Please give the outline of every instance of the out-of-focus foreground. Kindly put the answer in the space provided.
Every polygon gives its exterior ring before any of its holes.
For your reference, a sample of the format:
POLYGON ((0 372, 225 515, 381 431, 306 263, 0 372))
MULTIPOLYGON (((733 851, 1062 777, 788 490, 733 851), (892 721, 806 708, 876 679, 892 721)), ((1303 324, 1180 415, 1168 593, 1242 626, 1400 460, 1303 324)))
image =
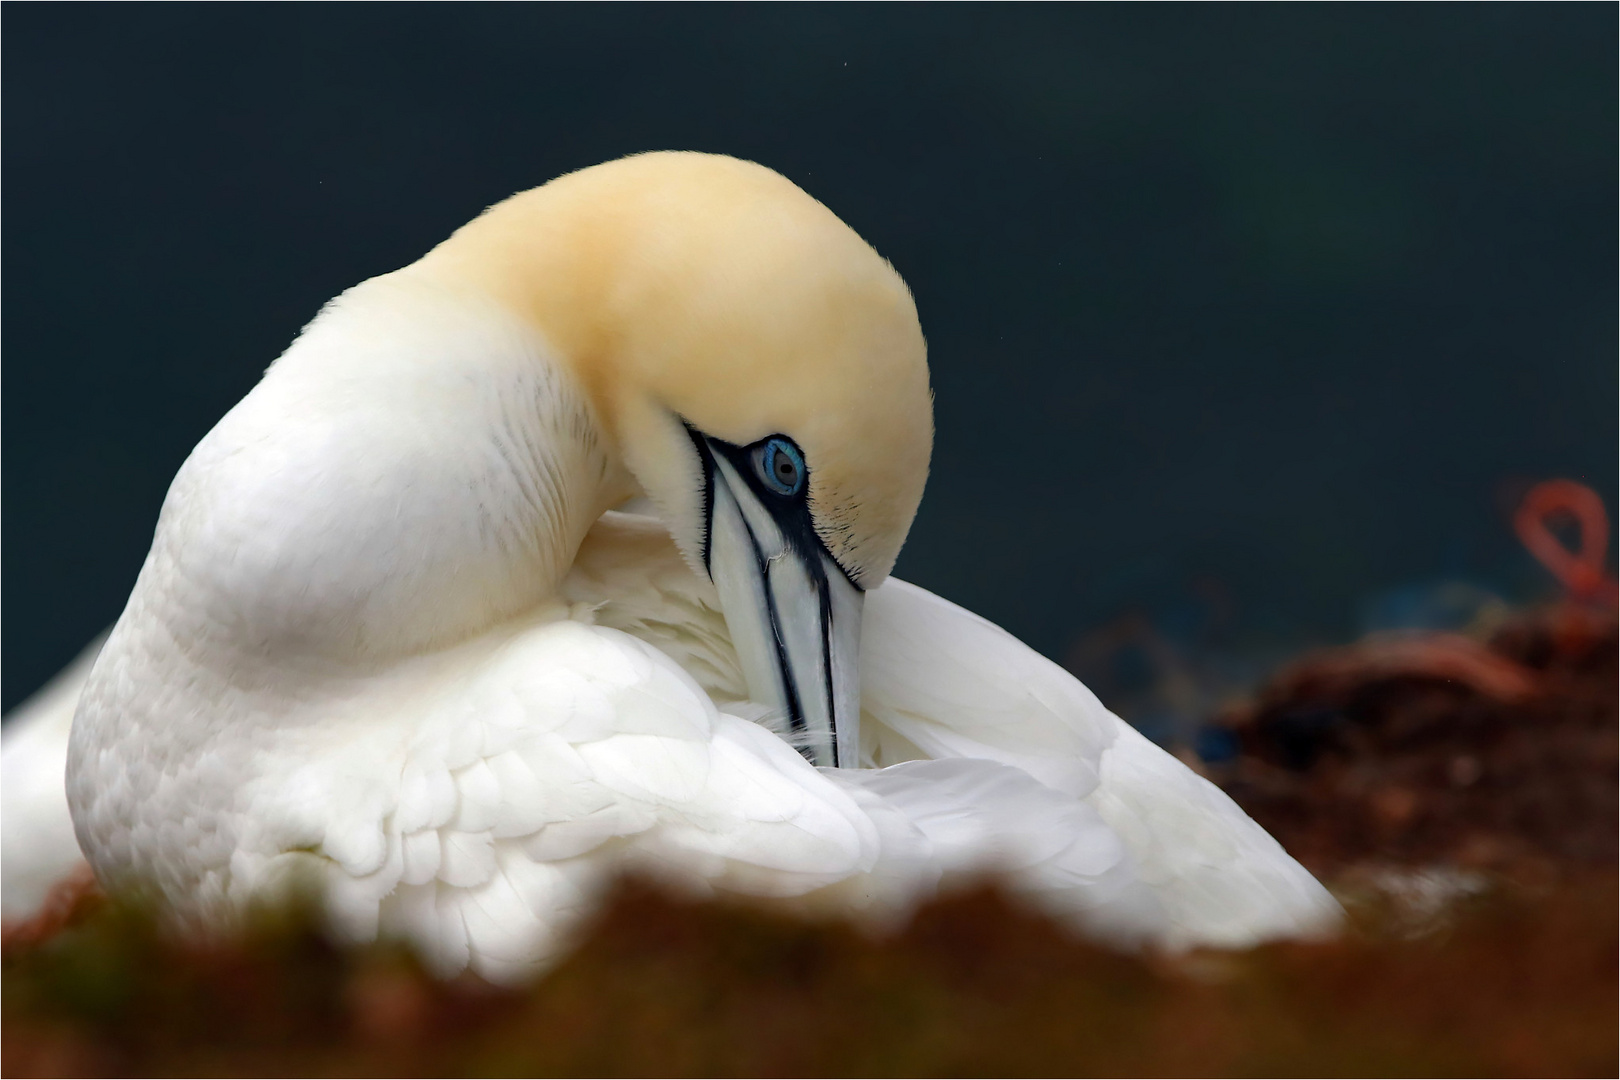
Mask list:
POLYGON ((1613 1075, 1615 1068, 1615 890, 1613 873, 1571 879, 1535 897, 1493 897, 1441 935, 1413 940, 1379 931, 1377 918, 1338 943, 1277 945, 1242 954, 1199 954, 1175 960, 1127 958, 1085 945, 986 890, 929 905, 897 938, 874 942, 839 924, 811 924, 753 909, 685 903, 640 888, 624 888, 571 959, 527 993, 499 991, 470 980, 435 984, 401 954, 384 949, 338 952, 294 922, 212 948, 166 944, 141 920, 106 911, 48 947, 10 956, 5 966, 5 1075, 696 1075, 1613 1075))
POLYGON ((1083 943, 989 888, 933 902, 899 935, 877 941, 842 923, 812 923, 767 909, 684 901, 626 882, 561 966, 527 991, 498 990, 471 979, 436 983, 396 948, 333 949, 301 915, 284 913, 238 938, 206 944, 169 939, 138 913, 82 892, 52 924, 8 930, 4 960, 5 1075, 1091 1075, 1613 1075, 1616 1070, 1616 624, 1611 606, 1570 603, 1514 616, 1486 639, 1443 634, 1372 641, 1306 657, 1223 717, 1243 752, 1212 775, 1345 899, 1354 926, 1341 940, 1172 957, 1125 957, 1083 943))

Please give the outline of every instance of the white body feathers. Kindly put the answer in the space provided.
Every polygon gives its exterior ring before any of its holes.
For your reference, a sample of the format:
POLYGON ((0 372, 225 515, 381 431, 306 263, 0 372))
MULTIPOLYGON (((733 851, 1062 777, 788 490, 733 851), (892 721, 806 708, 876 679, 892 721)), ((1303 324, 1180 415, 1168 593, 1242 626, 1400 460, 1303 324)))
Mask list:
MULTIPOLYGON (((1000 869, 1034 900, 1092 933, 1123 943, 1238 945, 1330 927, 1339 911, 1327 893, 1224 795, 1119 721, 1071 676, 994 626, 920 589, 892 579, 868 593, 860 665, 863 769, 815 770, 750 706, 712 584, 689 568, 657 519, 603 511, 623 482, 597 437, 596 418, 535 331, 491 308, 405 271, 361 285, 334 303, 195 451, 172 485, 146 566, 86 685, 73 726, 66 787, 80 846, 103 882, 141 882, 198 917, 228 917, 253 897, 310 874, 324 886, 335 924, 353 936, 406 935, 442 970, 518 979, 539 967, 606 875, 634 865, 696 888, 894 914, 955 875, 1000 869)), ((55 863, 12 839, 20 820, 64 861, 59 789, 35 779, 61 776, 61 726, 41 723, 5 739, 5 913, 21 914, 55 863)))

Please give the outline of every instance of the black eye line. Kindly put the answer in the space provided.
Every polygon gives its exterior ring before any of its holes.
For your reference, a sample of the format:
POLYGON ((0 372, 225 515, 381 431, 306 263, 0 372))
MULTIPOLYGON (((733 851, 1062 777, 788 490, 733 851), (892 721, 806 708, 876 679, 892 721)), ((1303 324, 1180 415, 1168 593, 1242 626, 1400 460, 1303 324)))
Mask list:
POLYGON ((788 541, 811 567, 819 567, 819 560, 809 559, 810 555, 823 554, 836 566, 850 584, 862 593, 866 591, 831 553, 815 529, 809 510, 809 466, 805 465, 800 481, 800 489, 792 495, 785 495, 768 487, 757 475, 752 460, 753 453, 776 438, 793 447, 802 462, 804 454, 794 439, 779 433, 772 434, 744 447, 704 434, 681 417, 680 422, 696 448, 703 473, 702 506, 703 533, 701 547, 704 568, 711 571, 711 545, 714 505, 713 489, 716 466, 714 459, 716 452, 726 457, 743 480, 772 512, 788 541))
POLYGON ((795 441, 782 434, 772 434, 743 447, 711 436, 702 435, 688 426, 689 432, 693 432, 708 442, 711 453, 718 452, 729 460, 743 479, 756 494, 778 503, 808 503, 809 483, 809 467, 805 466, 799 480, 799 489, 789 494, 775 490, 760 476, 756 458, 763 453, 771 442, 778 440, 790 446, 802 461, 804 456, 795 441))
POLYGON ((754 460, 772 440, 782 440, 799 452, 796 444, 783 435, 773 434, 746 446, 740 446, 712 437, 705 437, 712 453, 717 453, 726 457, 749 488, 769 506, 775 507, 772 513, 780 518, 785 513, 792 513, 795 507, 802 508, 805 521, 809 523, 808 500, 809 486, 808 467, 801 476, 798 490, 788 495, 771 487, 759 474, 754 460))

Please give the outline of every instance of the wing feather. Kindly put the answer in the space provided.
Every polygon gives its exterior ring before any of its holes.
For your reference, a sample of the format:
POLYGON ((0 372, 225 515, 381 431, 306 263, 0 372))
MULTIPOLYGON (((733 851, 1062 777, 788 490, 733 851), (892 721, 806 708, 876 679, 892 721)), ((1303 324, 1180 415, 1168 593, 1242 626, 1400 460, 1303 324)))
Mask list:
POLYGON ((891 730, 929 756, 983 758, 1019 769, 1058 790, 1081 797, 1122 841, 1134 860, 1133 877, 1150 888, 1167 919, 1161 938, 1167 944, 1245 945, 1269 938, 1323 930, 1334 926, 1343 913, 1328 892, 1225 794, 1112 714, 1073 676, 990 623, 915 586, 892 578, 868 595, 866 634, 862 652, 863 712, 873 720, 875 744, 891 730))
MULTIPOLYGON (((602 877, 626 865, 651 868, 701 890, 784 895, 806 894, 871 869, 879 861, 879 832, 855 801, 774 734, 719 711, 692 678, 648 644, 609 628, 562 620, 527 629, 465 676, 465 692, 392 725, 355 723, 356 734, 322 733, 321 753, 286 755, 299 763, 256 789, 248 813, 287 824, 266 834, 303 836, 314 818, 327 839, 317 845, 338 920, 352 933, 402 934, 422 945, 429 962, 446 973, 468 965, 492 978, 519 977, 548 954, 602 877)), ((284 846, 267 845, 261 859, 240 861, 236 889, 251 890, 263 883, 284 846)))

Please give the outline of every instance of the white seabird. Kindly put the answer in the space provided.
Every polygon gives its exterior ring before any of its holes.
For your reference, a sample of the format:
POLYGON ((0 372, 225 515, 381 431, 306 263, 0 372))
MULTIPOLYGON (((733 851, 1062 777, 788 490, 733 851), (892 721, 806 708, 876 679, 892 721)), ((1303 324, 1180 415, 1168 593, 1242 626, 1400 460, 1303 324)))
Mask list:
MULTIPOLYGON (((1236 945, 1330 928, 1339 908, 1319 884, 1218 790, 1115 718, 1074 678, 993 625, 889 574, 922 495, 933 435, 925 346, 909 291, 893 269, 827 209, 770 169, 726 157, 659 152, 585 169, 496 205, 413 265, 362 283, 333 300, 179 469, 130 600, 83 683, 66 748, 66 805, 82 852, 104 886, 151 889, 192 919, 225 919, 294 880, 318 880, 335 927, 356 939, 404 935, 439 969, 517 980, 539 968, 606 876, 632 865, 698 890, 777 897, 877 914, 894 913, 959 875, 995 868, 1032 899, 1093 935, 1121 943, 1236 945)), ((13 779, 61 768, 66 709, 57 705, 5 740, 6 915, 24 914, 39 884, 76 856, 61 849, 61 789, 13 779), (54 813, 58 838, 36 864, 14 866, 13 818, 48 837, 54 813)))

